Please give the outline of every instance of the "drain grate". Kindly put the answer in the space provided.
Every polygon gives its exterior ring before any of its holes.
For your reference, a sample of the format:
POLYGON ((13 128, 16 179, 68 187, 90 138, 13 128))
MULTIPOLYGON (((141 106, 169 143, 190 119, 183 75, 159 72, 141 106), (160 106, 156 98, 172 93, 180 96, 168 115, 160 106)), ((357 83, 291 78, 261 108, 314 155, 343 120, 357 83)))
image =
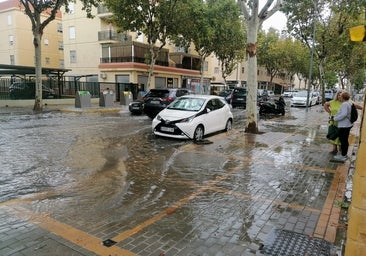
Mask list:
POLYGON ((117 242, 114 241, 110 239, 106 239, 108 240, 105 240, 102 242, 104 246, 109 247, 110 247, 116 244, 117 242))
POLYGON ((276 229, 268 235, 268 241, 263 245, 262 251, 265 255, 288 256, 296 256, 300 255, 313 256, 330 256, 331 252, 332 244, 329 242, 322 239, 307 236, 307 235, 286 230, 280 230, 276 229))

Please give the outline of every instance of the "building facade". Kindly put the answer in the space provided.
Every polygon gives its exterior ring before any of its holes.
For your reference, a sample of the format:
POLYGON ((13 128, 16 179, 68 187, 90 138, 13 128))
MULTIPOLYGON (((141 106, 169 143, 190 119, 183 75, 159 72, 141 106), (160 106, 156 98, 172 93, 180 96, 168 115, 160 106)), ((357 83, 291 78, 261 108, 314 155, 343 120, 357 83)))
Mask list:
MULTIPOLYGON (((27 66, 35 66, 35 52, 33 42, 33 38, 31 22, 28 16, 24 13, 24 9, 18 0, 9 0, 0 3, 0 64, 27 66)), ((42 38, 42 43, 41 47, 42 51, 42 66, 46 68, 64 68, 63 37, 61 14, 60 11, 55 18, 45 29, 42 38)), ((43 18, 47 16, 42 16, 43 18)))
MULTIPOLYGON (((102 91, 103 83, 108 84, 112 83, 139 86, 143 91, 153 88, 186 87, 198 93, 206 93, 210 91, 209 86, 211 82, 224 82, 221 73, 220 63, 214 55, 207 58, 204 64, 204 85, 200 88, 200 62, 199 57, 192 47, 187 49, 176 47, 172 44, 168 44, 163 48, 154 68, 150 88, 147 88, 148 73, 149 67, 146 63, 146 55, 148 48, 145 36, 141 34, 120 32, 108 21, 112 14, 103 6, 93 9, 94 18, 90 20, 82 9, 82 3, 70 3, 68 13, 63 9, 58 14, 55 20, 46 26, 42 39, 42 66, 48 68, 64 68, 70 70, 63 77, 67 81, 100 82, 102 91)), ((0 60, 1 64, 34 66, 34 53, 33 38, 30 21, 17 0, 10 0, 0 3, 0 60)), ((276 77, 271 85, 270 78, 263 68, 258 68, 258 88, 274 90, 274 83, 281 88, 289 86, 291 82, 280 77, 276 77)), ((230 85, 245 86, 247 78, 247 64, 244 60, 226 80, 230 85)), ((113 88, 118 91, 127 88, 113 88)))
MULTIPOLYGON (((147 87, 149 65, 145 64, 148 51, 148 47, 145 36, 142 34, 119 32, 108 20, 112 14, 108 9, 102 6, 94 8, 93 19, 87 18, 85 13, 81 9, 81 3, 70 4, 70 11, 63 14, 65 61, 65 66, 72 70, 67 76, 85 78, 86 81, 96 81, 108 83, 134 84, 140 86, 144 90, 154 88, 177 87, 184 87, 192 89, 199 93, 200 69, 199 57, 190 49, 184 50, 169 44, 163 48, 158 58, 154 67, 154 71, 150 85, 150 88, 147 87)), ((207 89, 211 78, 212 77, 207 68, 203 75, 207 89)))

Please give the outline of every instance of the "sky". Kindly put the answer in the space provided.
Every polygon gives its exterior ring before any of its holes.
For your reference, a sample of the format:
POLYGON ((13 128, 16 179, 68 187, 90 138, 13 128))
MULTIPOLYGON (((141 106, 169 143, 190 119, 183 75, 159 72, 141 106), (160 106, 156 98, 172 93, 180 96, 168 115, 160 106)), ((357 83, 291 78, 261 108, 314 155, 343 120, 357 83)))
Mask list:
POLYGON ((285 29, 286 29, 286 17, 284 13, 278 11, 274 14, 268 19, 263 22, 263 28, 266 32, 271 27, 273 27, 278 30, 281 31, 285 29))

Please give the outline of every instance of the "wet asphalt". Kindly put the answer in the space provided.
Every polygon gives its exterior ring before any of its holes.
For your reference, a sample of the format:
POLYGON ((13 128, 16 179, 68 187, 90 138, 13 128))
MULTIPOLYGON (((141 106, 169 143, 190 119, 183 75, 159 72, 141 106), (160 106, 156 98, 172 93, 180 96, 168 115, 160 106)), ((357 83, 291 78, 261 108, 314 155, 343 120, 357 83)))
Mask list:
MULTIPOLYGON (((320 105, 308 109, 287 107, 286 116, 262 117, 259 121, 260 134, 249 134, 244 132, 245 110, 233 109, 236 118, 233 132, 215 134, 207 138, 208 143, 202 144, 158 138, 151 134, 150 121, 146 116, 131 116, 125 108, 113 113, 84 113, 51 109, 36 115, 24 108, 2 109, 0 113, 0 153, 1 157, 0 200, 0 255, 139 255, 143 256, 182 255, 305 255, 319 255, 296 246, 316 237, 320 247, 329 247, 322 256, 338 250, 336 240, 337 222, 339 215, 335 202, 343 199, 343 187, 338 185, 347 177, 350 161, 345 164, 331 162, 330 146, 325 138, 328 118, 320 105)), ((354 129, 353 142, 359 133, 354 129)), ((351 146, 349 156, 356 149, 351 146)))

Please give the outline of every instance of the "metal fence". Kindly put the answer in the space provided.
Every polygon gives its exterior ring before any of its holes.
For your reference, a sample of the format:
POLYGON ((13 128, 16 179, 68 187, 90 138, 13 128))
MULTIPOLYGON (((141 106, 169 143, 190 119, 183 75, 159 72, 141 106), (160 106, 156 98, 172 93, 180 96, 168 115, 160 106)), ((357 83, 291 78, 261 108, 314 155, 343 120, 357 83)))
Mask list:
MULTIPOLYGON (((52 92, 52 96, 47 98, 74 98, 77 91, 89 91, 92 98, 99 98, 101 92, 107 89, 114 91, 116 95, 116 100, 119 101, 120 100, 120 96, 123 91, 131 91, 135 99, 137 95, 137 84, 129 83, 116 83, 94 82, 68 81, 59 81, 48 80, 43 82, 43 95, 46 96, 48 90, 52 92)), ((11 79, 0 79, 0 100, 19 99, 34 99, 35 91, 35 87, 34 82, 30 81, 13 82, 11 79)))

